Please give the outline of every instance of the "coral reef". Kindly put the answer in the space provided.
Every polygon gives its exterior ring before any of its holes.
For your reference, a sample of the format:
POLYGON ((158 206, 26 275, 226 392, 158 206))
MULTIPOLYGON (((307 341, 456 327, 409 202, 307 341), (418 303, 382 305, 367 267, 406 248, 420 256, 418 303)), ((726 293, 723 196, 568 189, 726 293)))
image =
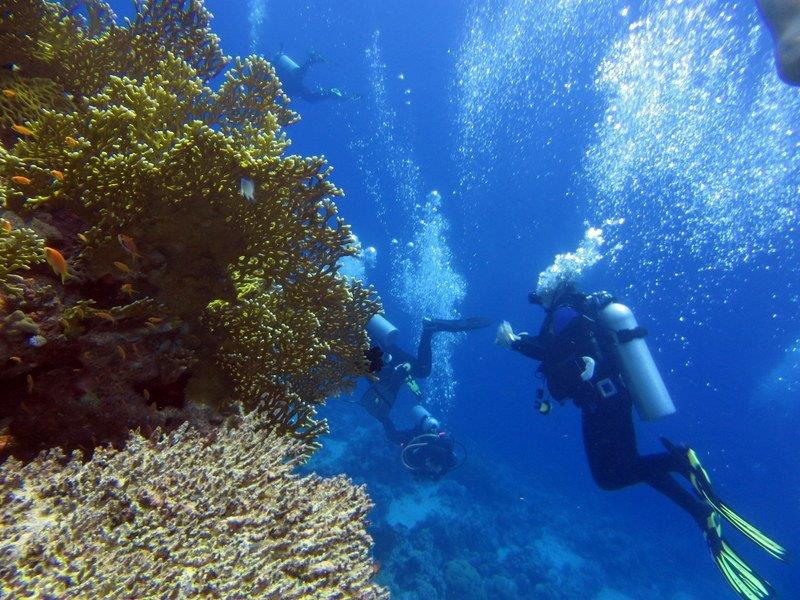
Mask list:
POLYGON ((590 482, 578 490, 579 497, 559 494, 566 480, 582 476, 571 472, 556 480, 541 470, 541 461, 531 461, 526 471, 519 471, 485 448, 480 450, 469 440, 462 439, 471 453, 465 466, 434 485, 415 483, 399 462, 398 450, 385 441, 380 426, 359 407, 331 404, 324 409, 332 434, 304 468, 322 474, 345 473, 366 486, 377 507, 370 516, 375 558, 382 563, 377 579, 399 600, 469 600, 564 599, 649 598, 664 600, 725 597, 728 592, 710 562, 699 561, 705 551, 702 538, 679 510, 664 516, 673 535, 642 536, 642 520, 647 520, 647 512, 639 513, 628 504, 591 488, 590 482), (619 502, 617 510, 608 510, 619 502))
POLYGON ((134 434, 123 451, 99 448, 89 463, 74 457, 66 463, 58 450, 24 465, 12 458, 0 467, 0 495, 4 500, 0 518, 4 534, 0 545, 0 595, 7 597, 111 598, 388 598, 388 593, 370 581, 376 569, 367 558, 371 541, 362 520, 371 506, 363 487, 356 487, 343 477, 325 478, 292 474, 304 448, 301 441, 267 432, 271 423, 263 410, 230 422, 209 437, 185 425, 155 442, 134 434))
POLYGON ((328 179, 330 170, 322 157, 290 156, 283 127, 296 121, 270 64, 259 57, 229 60, 209 27, 209 15, 198 0, 159 0, 136 2, 136 15, 120 26, 103 1, 0 0, 0 61, 14 65, 2 78, 0 171, 1 243, 20 249, 19 258, 0 261, 0 383, 0 419, 10 419, 4 452, 28 459, 49 446, 90 449, 105 441, 121 446, 131 428, 145 433, 192 418, 206 423, 236 403, 265 406, 274 430, 303 440, 308 454, 326 425, 315 417, 315 408, 329 396, 346 391, 364 370, 365 322, 379 309, 364 286, 338 275, 337 261, 355 252, 349 227, 340 219, 332 198, 342 194, 328 179), (216 91, 205 83, 228 69, 216 91), (45 245, 47 254, 30 254, 45 245))

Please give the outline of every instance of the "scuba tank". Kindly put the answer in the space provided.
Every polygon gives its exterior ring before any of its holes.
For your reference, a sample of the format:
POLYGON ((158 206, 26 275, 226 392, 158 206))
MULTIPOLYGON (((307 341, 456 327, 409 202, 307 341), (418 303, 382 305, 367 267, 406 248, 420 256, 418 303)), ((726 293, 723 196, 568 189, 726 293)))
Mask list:
POLYGON ((367 323, 366 330, 373 343, 377 343, 385 350, 389 348, 395 344, 398 336, 398 329, 383 316, 379 314, 375 314, 367 323))
POLYGON ((286 54, 281 53, 272 60, 280 76, 285 76, 299 70, 300 66, 286 54))
POLYGON ((438 420, 433 417, 422 405, 416 405, 411 410, 412 415, 415 426, 418 430, 427 434, 436 433, 439 431, 440 427, 438 420))
POLYGON ((615 302, 611 302, 599 311, 598 316, 601 323, 613 332, 613 345, 620 359, 623 379, 630 392, 641 418, 648 421, 672 414, 677 411, 644 339, 645 331, 638 324, 631 310, 625 305, 615 302))

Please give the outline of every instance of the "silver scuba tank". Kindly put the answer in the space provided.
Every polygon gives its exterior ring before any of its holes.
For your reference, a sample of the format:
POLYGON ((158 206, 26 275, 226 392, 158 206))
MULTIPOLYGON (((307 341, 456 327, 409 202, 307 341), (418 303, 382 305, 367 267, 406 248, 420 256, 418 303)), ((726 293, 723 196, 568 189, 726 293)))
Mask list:
POLYGON ((384 351, 395 345, 397 338, 399 334, 398 329, 383 316, 384 315, 376 314, 368 321, 366 328, 368 334, 373 343, 379 344, 384 351))
POLYGON ((631 394, 641 419, 649 421, 675 413, 676 409, 645 341, 642 336, 636 334, 638 324, 631 310, 623 304, 612 302, 598 312, 600 322, 611 330, 615 348, 620 358, 623 379, 631 394))
POLYGON ((300 66, 286 54, 282 53, 274 59, 275 66, 277 71, 284 76, 292 73, 300 69, 300 66))
POLYGON ((414 422, 418 429, 426 433, 436 433, 440 430, 440 425, 437 419, 432 416, 422 405, 415 405, 411 410, 412 415, 414 422))

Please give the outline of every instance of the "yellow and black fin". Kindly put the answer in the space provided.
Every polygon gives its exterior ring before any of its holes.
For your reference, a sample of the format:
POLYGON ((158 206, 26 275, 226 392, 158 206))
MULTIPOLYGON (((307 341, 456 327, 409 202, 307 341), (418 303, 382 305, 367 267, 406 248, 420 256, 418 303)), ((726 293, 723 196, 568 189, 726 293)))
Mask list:
POLYGON ((786 562, 788 561, 788 554, 786 549, 756 528, 718 498, 711 485, 710 478, 693 449, 689 448, 686 453, 689 464, 689 480, 696 491, 713 509, 728 521, 742 533, 766 552, 777 559, 786 562))
POLYGON ((750 568, 729 545, 722 539, 720 526, 717 514, 712 512, 709 517, 707 529, 704 533, 714 560, 720 571, 733 589, 743 600, 765 600, 777 598, 774 588, 750 568))

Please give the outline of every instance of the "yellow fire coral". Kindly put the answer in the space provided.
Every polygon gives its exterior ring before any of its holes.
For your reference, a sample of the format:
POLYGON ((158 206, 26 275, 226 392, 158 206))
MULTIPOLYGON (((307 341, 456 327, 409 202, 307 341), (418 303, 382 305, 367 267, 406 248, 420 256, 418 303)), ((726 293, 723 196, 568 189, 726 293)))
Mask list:
POLYGON ((0 224, 0 292, 20 294, 22 290, 20 279, 12 277, 17 271, 28 270, 32 265, 44 261, 44 240, 32 230, 27 228, 13 229, 9 221, 3 220, 0 224))
POLYGON ((0 544, 0 595, 5 597, 112 598, 356 598, 371 599, 388 598, 388 592, 370 582, 375 570, 368 557, 371 541, 362 521, 371 506, 365 492, 342 477, 326 478, 293 475, 301 443, 264 432, 270 425, 263 413, 243 417, 238 427, 227 426, 210 438, 186 426, 154 443, 134 434, 123 452, 101 449, 88 464, 74 458, 64 466, 57 451, 24 466, 13 459, 0 467, 0 495, 4 500, 0 514, 3 535, 0 544))
POLYGON ((198 0, 157 0, 136 2, 136 15, 123 26, 116 24, 108 6, 99 0, 58 4, 44 0, 0 0, 0 61, 14 63, 16 87, 61 90, 56 98, 40 95, 40 110, 5 114, 5 147, 0 149, 0 202, 25 222, 37 221, 34 230, 62 254, 70 270, 63 284, 43 269, 25 295, 23 311, 34 315, 47 346, 7 349, 25 360, 6 376, 15 378, 5 406, 27 408, 15 412, 11 430, 46 436, 51 443, 72 447, 119 440, 121 428, 112 433, 98 429, 89 416, 79 418, 67 432, 84 432, 84 441, 70 440, 56 419, 45 428, 35 416, 62 413, 97 415, 124 406, 125 429, 137 425, 130 407, 143 407, 143 423, 154 423, 148 403, 180 409, 191 401, 223 407, 235 400, 252 407, 268 398, 274 429, 303 439, 310 450, 325 424, 314 420, 314 407, 327 397, 345 391, 364 370, 365 323, 378 308, 368 291, 337 276, 336 261, 352 252, 350 228, 339 218, 332 198, 342 194, 328 179, 330 170, 321 157, 288 156, 284 126, 295 121, 270 64, 258 56, 233 61, 217 91, 205 84, 228 63, 208 25, 209 15, 198 0), (33 392, 22 386, 25 365, 36 366, 38 384, 33 392), (64 366, 63 356, 77 357, 64 366))

